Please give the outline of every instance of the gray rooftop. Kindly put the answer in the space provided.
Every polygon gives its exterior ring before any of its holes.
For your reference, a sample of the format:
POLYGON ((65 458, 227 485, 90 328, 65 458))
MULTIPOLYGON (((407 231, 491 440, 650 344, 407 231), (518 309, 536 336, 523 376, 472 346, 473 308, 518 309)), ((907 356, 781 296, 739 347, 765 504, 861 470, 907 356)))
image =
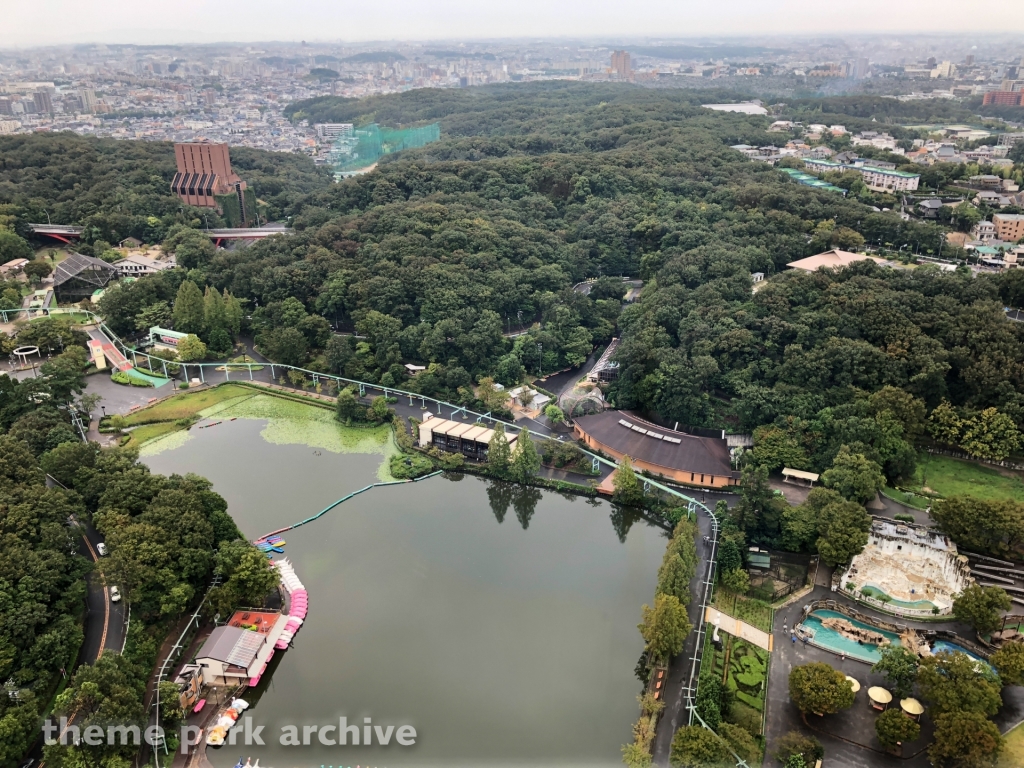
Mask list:
POLYGON ((197 654, 197 659, 208 658, 240 667, 247 668, 255 658, 259 649, 263 644, 265 639, 263 635, 252 631, 226 625, 215 628, 197 654))
MULTIPOLYGON (((77 253, 71 253, 65 259, 58 263, 54 271, 54 285, 58 286, 76 277, 82 277, 89 273, 95 274, 106 272, 116 273, 117 269, 112 265, 100 259, 77 253)), ((91 282, 98 282, 95 280, 87 280, 91 282)))

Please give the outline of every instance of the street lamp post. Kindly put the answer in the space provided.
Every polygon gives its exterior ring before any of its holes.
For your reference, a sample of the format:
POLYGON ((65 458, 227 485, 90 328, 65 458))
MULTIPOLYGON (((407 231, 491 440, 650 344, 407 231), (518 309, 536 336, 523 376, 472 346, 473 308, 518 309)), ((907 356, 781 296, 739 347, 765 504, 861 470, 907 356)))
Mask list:
POLYGON ((542 373, 542 347, 543 347, 542 343, 537 343, 538 355, 538 377, 540 377, 542 373))

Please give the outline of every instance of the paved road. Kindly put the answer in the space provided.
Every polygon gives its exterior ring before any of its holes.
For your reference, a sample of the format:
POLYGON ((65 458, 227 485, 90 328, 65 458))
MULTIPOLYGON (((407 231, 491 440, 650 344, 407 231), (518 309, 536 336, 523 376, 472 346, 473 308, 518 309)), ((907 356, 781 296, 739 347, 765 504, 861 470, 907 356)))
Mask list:
MULTIPOLYGON (((97 569, 86 575, 87 588, 86 609, 83 628, 84 639, 74 666, 74 670, 85 664, 92 664, 106 652, 121 653, 124 646, 127 628, 127 614, 124 601, 112 602, 109 595, 109 580, 105 581, 101 572, 97 569)), ((74 523, 81 536, 79 543, 79 553, 96 563, 100 562, 97 546, 104 539, 88 522, 75 518, 74 523)), ((27 755, 39 762, 42 758, 42 741, 41 736, 27 755)), ((46 484, 53 488, 57 483, 48 477, 46 484)))
MULTIPOLYGON (((85 640, 76 666, 85 663, 91 664, 105 652, 110 651, 120 653, 124 645, 126 634, 126 605, 124 601, 112 602, 109 596, 109 586, 114 585, 110 578, 104 579, 103 575, 98 569, 87 575, 88 586, 87 611, 85 625, 85 640)), ((84 554, 95 562, 100 563, 97 546, 103 539, 86 521, 78 521, 79 528, 83 532, 81 548, 84 554)))

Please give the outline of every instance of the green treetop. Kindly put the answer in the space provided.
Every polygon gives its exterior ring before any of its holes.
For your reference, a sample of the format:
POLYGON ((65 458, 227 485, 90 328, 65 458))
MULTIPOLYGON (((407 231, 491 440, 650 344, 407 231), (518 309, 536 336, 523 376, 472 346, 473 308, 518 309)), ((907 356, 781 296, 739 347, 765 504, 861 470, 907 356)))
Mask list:
POLYGON ((854 692, 843 674, 825 663, 814 662, 805 665, 794 667, 790 673, 789 682, 790 698, 802 713, 833 714, 852 705, 854 700, 854 692))
POLYGON ((498 477, 506 477, 509 473, 511 461, 511 452, 503 424, 497 421, 489 444, 487 461, 489 470, 498 477))
POLYGON ((185 280, 178 289, 173 308, 173 318, 175 330, 188 334, 201 335, 205 330, 205 307, 203 295, 196 284, 190 280, 185 280))
POLYGON ((540 459, 533 441, 527 431, 523 429, 518 438, 510 469, 512 478, 518 482, 523 483, 532 478, 539 468, 541 463, 540 459))
POLYGON ((614 492, 612 497, 616 502, 628 506, 640 506, 643 501, 643 492, 638 478, 633 468, 629 456, 624 456, 617 469, 613 481, 614 492))
POLYGON ((1011 601, 1006 591, 999 587, 985 587, 972 583, 954 598, 953 614, 957 620, 970 624, 978 634, 987 634, 999 627, 1001 614, 1012 607, 1011 601))
POLYGON ((643 621, 638 627, 647 644, 647 648, 656 659, 667 659, 679 653, 687 635, 692 628, 684 605, 674 595, 656 594, 654 608, 644 605, 642 609, 643 621))

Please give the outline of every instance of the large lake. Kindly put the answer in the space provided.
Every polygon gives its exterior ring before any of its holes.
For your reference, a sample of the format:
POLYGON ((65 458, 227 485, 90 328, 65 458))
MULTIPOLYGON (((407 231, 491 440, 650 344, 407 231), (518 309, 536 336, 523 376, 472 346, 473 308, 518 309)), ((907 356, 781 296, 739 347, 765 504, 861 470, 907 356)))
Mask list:
MULTIPOLYGON (((420 482, 374 489, 341 505, 316 522, 287 533, 286 553, 310 593, 309 615, 292 648, 277 654, 269 683, 254 692, 253 724, 264 725, 265 747, 209 749, 208 754, 216 768, 230 768, 243 753, 269 768, 296 766, 619 766, 621 745, 630 741, 640 685, 633 673, 643 645, 636 628, 642 604, 652 601, 665 535, 641 521, 631 526, 622 541, 609 504, 491 483, 472 476, 450 479, 440 476, 420 482), (367 716, 377 725, 413 725, 418 735, 416 746, 363 747, 279 746, 282 725, 337 724, 340 715, 360 725, 367 716)), ((376 481, 381 454, 333 453, 303 445, 270 444, 260 437, 266 421, 240 420, 193 432, 188 443, 143 459, 159 474, 198 472, 211 480, 246 536, 253 538, 313 514, 349 492, 376 481)))

